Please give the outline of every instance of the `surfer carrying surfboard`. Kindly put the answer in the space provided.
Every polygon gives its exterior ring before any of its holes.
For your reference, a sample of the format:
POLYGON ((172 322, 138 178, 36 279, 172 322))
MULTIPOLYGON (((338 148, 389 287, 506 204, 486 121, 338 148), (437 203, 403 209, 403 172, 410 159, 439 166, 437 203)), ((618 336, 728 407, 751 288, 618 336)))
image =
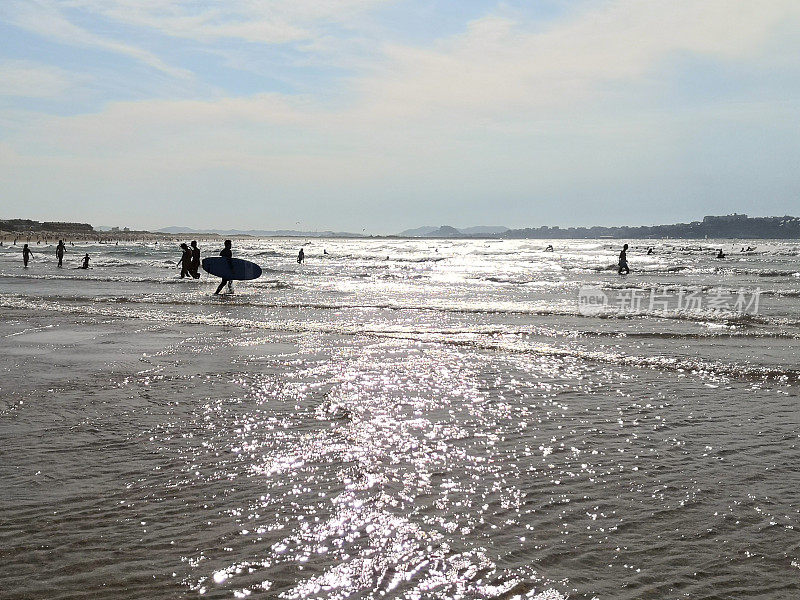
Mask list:
MULTIPOLYGON (((227 258, 231 271, 233 270, 232 255, 232 240, 225 240, 224 244, 224 248, 220 252, 220 257, 227 258)), ((232 280, 222 278, 222 280, 214 294, 218 295, 226 284, 228 285, 229 289, 229 293, 233 293, 232 284, 232 280)))
POLYGON ((230 282, 237 280, 251 280, 256 279, 261 276, 262 270, 260 266, 253 262, 237 258, 232 258, 231 245, 231 240, 226 240, 224 249, 220 252, 220 256, 210 257, 204 258, 201 262, 202 268, 211 275, 221 278, 222 281, 214 294, 219 294, 224 286, 228 283, 229 289, 229 293, 232 293, 232 287, 230 282))

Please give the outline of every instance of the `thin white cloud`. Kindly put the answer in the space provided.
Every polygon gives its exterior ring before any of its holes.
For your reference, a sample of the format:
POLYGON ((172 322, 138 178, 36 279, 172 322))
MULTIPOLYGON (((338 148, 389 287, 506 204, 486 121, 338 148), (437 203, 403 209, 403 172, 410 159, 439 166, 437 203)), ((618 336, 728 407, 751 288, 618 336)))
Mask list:
MULTIPOLYGON (((14 176, 17 188, 25 184, 19 175, 53 167, 62 189, 79 173, 82 194, 92 194, 92 180, 104 194, 114 187, 117 172, 137 194, 173 188, 176 203, 188 202, 193 180, 215 176, 233 196, 240 194, 257 208, 261 199, 277 195, 302 201, 310 197, 371 197, 378 208, 382 198, 410 190, 419 198, 452 197, 450 189, 486 199, 501 196, 594 197, 596 187, 612 194, 653 192, 653 181, 664 189, 684 193, 682 171, 732 131, 764 131, 758 148, 745 139, 715 164, 714 180, 737 180, 742 162, 791 137, 798 129, 796 95, 777 85, 775 98, 757 97, 749 104, 702 103, 691 108, 654 106, 647 93, 657 93, 665 65, 676 56, 698 56, 729 65, 770 65, 797 67, 798 42, 784 37, 776 45, 774 33, 800 20, 800 4, 794 0, 767 0, 757 3, 722 0, 616 0, 599 3, 536 27, 508 16, 490 15, 472 22, 464 32, 424 47, 388 43, 364 58, 363 68, 350 82, 349 92, 331 101, 324 90, 309 96, 266 94, 208 100, 157 100, 111 103, 97 113, 66 117, 28 116, 9 134, 0 173, 14 176)), ((221 25, 205 11, 200 25, 184 24, 186 34, 200 38, 221 25)), ((192 16, 178 4, 173 18, 187 19, 192 16)), ((160 9, 143 1, 149 19, 160 9)), ((304 1, 298 9, 325 14, 304 1)), ((237 3, 261 10, 271 3, 237 3)), ((799 157, 790 146, 783 161, 799 157)), ((121 10, 129 3, 117 0, 111 4, 121 10)), ((306 23, 295 15, 286 22, 306 23)))
POLYGON ((9 23, 47 38, 65 44, 95 48, 127 56, 173 77, 185 78, 191 76, 190 72, 167 64, 156 55, 140 48, 98 35, 76 25, 66 18, 61 11, 58 3, 46 0, 28 0, 24 1, 6 0, 0 7, 0 12, 9 23))
POLYGON ((201 3, 191 0, 165 2, 161 0, 63 0, 61 5, 81 10, 124 24, 151 29, 165 35, 204 41, 228 38, 266 44, 276 44, 304 40, 312 40, 317 37, 316 28, 330 23, 351 24, 355 17, 376 6, 388 3, 393 0, 217 0, 201 3))
POLYGON ((606 83, 636 81, 646 77, 665 60, 682 53, 700 55, 716 59, 745 61, 756 56, 775 28, 800 19, 800 3, 795 0, 766 0, 759 2, 720 0, 615 0, 551 24, 547 30, 530 32, 512 19, 490 16, 474 21, 463 34, 442 41, 430 49, 388 44, 385 50, 389 58, 382 74, 358 82, 363 95, 371 98, 373 106, 401 114, 460 111, 477 113, 527 113, 544 109, 564 110, 592 98, 606 83))
POLYGON ((73 73, 58 68, 29 61, 15 60, 0 61, 0 96, 36 98, 57 98, 68 92, 80 81, 85 80, 85 76, 77 76, 73 73))
MULTIPOLYGON (((242 135, 247 138, 246 124, 324 131, 341 135, 356 131, 393 131, 399 126, 430 127, 440 132, 449 122, 454 129, 469 130, 477 123, 483 128, 486 118, 539 121, 566 118, 597 106, 597 99, 608 82, 625 82, 636 85, 651 75, 667 57, 680 53, 703 54, 725 60, 745 61, 758 57, 773 28, 800 17, 800 4, 792 0, 767 0, 757 4, 719 0, 617 0, 555 22, 543 31, 527 31, 522 23, 491 16, 472 22, 464 33, 441 41, 432 49, 387 44, 360 78, 354 78, 349 103, 327 109, 324 94, 315 97, 271 94, 203 101, 144 101, 111 104, 103 113, 58 119, 54 126, 76 129, 66 137, 85 131, 113 140, 119 127, 140 130, 174 132, 177 125, 221 127, 231 123, 245 124, 242 135)), ((325 1, 312 10, 313 3, 302 1, 292 10, 296 13, 328 14, 334 3, 325 1)), ((236 4, 241 10, 283 5, 287 3, 252 0, 236 4)), ((160 3, 143 0, 137 3, 155 12, 160 3)), ((126 6, 133 0, 109 0, 109 5, 126 6)), ((81 5, 99 4, 101 0, 70 0, 81 5)), ((368 0, 349 0, 348 4, 361 6, 368 0)), ((177 3, 176 13, 186 3, 177 3)))

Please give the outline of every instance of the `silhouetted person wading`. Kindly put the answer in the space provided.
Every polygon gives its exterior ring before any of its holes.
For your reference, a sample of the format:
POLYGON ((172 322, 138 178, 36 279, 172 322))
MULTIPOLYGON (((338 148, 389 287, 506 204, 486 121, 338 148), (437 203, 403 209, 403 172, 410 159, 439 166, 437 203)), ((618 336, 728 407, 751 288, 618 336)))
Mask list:
POLYGON ((29 248, 28 244, 26 243, 25 243, 22 251, 24 268, 27 268, 29 260, 33 253, 29 248))
POLYGON ((65 246, 63 240, 59 240, 55 253, 58 261, 58 267, 62 267, 63 260, 65 252, 65 246))
POLYGON ((192 277, 196 279, 200 277, 199 268, 201 263, 200 256, 200 250, 197 245, 197 241, 191 241, 191 259, 189 271, 192 277))
POLYGON ((192 252, 189 248, 186 243, 181 243, 180 247, 182 250, 182 256, 176 264, 180 264, 181 268, 180 277, 184 278, 190 273, 192 256, 192 252))
POLYGON ((628 266, 627 259, 627 254, 628 244, 624 244, 623 248, 619 256, 618 273, 621 274, 627 274, 631 272, 628 266))
MULTIPOLYGON (((227 258, 231 270, 233 269, 232 256, 232 240, 225 240, 223 250, 220 251, 220 257, 227 258)), ((214 294, 218 295, 226 284, 230 285, 229 286, 229 292, 233 292, 231 281, 223 278, 217 289, 214 294)))

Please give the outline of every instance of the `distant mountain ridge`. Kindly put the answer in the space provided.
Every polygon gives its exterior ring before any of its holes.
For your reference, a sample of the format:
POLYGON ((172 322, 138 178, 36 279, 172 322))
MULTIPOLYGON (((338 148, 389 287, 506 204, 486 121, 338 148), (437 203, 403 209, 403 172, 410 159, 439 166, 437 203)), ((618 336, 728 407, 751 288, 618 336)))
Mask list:
POLYGON ((476 226, 465 228, 457 228, 447 225, 443 225, 438 227, 430 226, 425 226, 413 229, 408 229, 396 234, 400 237, 421 237, 444 238, 469 237, 494 236, 508 232, 509 228, 502 226, 476 226))
POLYGON ((775 217, 749 217, 745 214, 735 214, 720 216, 705 216, 703 220, 669 225, 602 227, 604 226, 563 228, 545 226, 537 228, 514 229, 503 233, 499 237, 513 239, 593 239, 602 238, 625 239, 668 238, 679 239, 701 239, 705 238, 730 239, 800 239, 800 218, 791 216, 775 217))
POLYGON ((398 237, 445 238, 475 238, 480 237, 514 239, 593 239, 602 238, 625 239, 665 238, 682 239, 701 239, 705 238, 734 239, 738 238, 749 239, 800 239, 800 218, 792 216, 774 217, 749 217, 745 214, 735 214, 715 216, 705 216, 702 221, 664 225, 640 226, 611 226, 573 227, 545 226, 530 228, 509 229, 505 227, 495 227, 483 226, 459 229, 444 225, 437 228, 429 226, 406 230, 398 234, 398 237))
POLYGON ((231 229, 227 230, 221 229, 194 229, 189 227, 177 226, 171 226, 162 228, 156 231, 160 233, 177 234, 215 234, 225 236, 245 236, 262 237, 366 237, 362 234, 345 232, 336 232, 328 230, 320 231, 280 230, 247 230, 231 229))
MULTIPOLYGON (((800 217, 791 216, 755 217, 735 213, 728 215, 704 217, 702 221, 664 225, 638 226, 613 226, 573 227, 543 226, 536 228, 511 229, 500 226, 479 226, 459 229, 448 225, 420 227, 406 230, 396 235, 379 237, 442 238, 546 239, 593 239, 602 238, 625 239, 669 238, 676 239, 759 239, 783 239, 800 240, 800 217)), ((56 222, 42 222, 25 219, 0 219, 0 232, 6 233, 21 232, 60 232, 77 234, 134 235, 152 233, 147 231, 114 228, 96 227, 86 223, 56 222)), ((188 237, 194 234, 214 234, 224 236, 287 237, 318 237, 362 238, 371 236, 351 232, 283 230, 196 229, 180 226, 172 226, 156 230, 156 234, 188 237)))

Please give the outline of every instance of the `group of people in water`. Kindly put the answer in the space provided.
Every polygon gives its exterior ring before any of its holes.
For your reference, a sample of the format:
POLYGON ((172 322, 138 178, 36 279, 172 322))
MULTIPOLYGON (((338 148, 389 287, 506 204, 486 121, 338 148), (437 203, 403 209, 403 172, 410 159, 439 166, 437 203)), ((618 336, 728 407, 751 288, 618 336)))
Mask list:
MULTIPOLYGON (((181 265, 181 272, 180 277, 183 278, 190 276, 196 279, 200 278, 199 269, 201 263, 200 256, 200 250, 196 241, 191 241, 189 246, 185 243, 181 243, 180 247, 183 251, 182 255, 176 264, 181 265)), ((219 253, 220 257, 228 259, 233 268, 232 260, 233 258, 232 251, 232 240, 229 239, 224 241, 224 247, 219 253)), ((219 295, 227 285, 228 293, 233 293, 232 280, 222 277, 219 285, 213 295, 219 295)), ((304 250, 300 248, 297 259, 298 264, 303 264, 305 259, 304 250)))
MULTIPOLYGON (((63 240, 60 239, 56 247, 55 254, 57 261, 57 267, 63 268, 63 262, 66 251, 66 247, 63 240)), ((28 243, 24 243, 22 251, 24 269, 27 268, 31 258, 34 254, 30 248, 28 243)), ((75 268, 84 269, 89 269, 90 258, 88 253, 86 253, 82 260, 81 266, 75 268)))
MULTIPOLYGON (((627 251, 629 246, 625 243, 619 255, 618 266, 618 273, 622 275, 630 273, 627 261, 627 251)), ((727 257, 726 256, 722 248, 719 248, 714 258, 723 259, 727 257)), ((748 246, 745 250, 743 246, 740 252, 751 252, 755 251, 755 247, 748 246)), ((651 255, 655 252, 653 247, 648 247, 647 251, 647 255, 651 255)), ((553 251, 552 244, 545 249, 546 252, 553 251)))
MULTIPOLYGON (((188 246, 186 243, 181 243, 182 255, 176 264, 181 267, 180 278, 185 278, 189 276, 195 279, 200 279, 199 269, 201 264, 201 257, 200 249, 196 240, 192 240, 188 246)), ((230 262, 232 259, 232 240, 224 240, 224 247, 220 252, 220 257, 227 258, 230 262)), ((232 280, 222 278, 221 283, 213 294, 218 295, 227 284, 229 293, 233 293, 232 280)))
POLYGON ((180 247, 183 251, 181 258, 177 262, 181 267, 180 277, 183 278, 190 276, 196 279, 200 277, 199 271, 200 265, 200 250, 195 240, 190 242, 191 247, 185 243, 181 243, 180 247))
MULTIPOLYGON (((199 269, 201 264, 200 253, 197 241, 193 240, 189 245, 181 242, 182 255, 176 264, 181 267, 180 277, 185 278, 189 276, 195 279, 200 279, 199 269)), ((630 273, 627 258, 628 245, 626 242, 620 252, 618 260, 618 273, 621 275, 630 273)), ((58 267, 62 269, 64 257, 66 253, 66 247, 63 240, 59 240, 55 252, 58 267)), ((232 240, 224 240, 224 248, 218 253, 221 257, 232 260, 232 240)), ((24 268, 27 268, 33 253, 28 243, 25 243, 22 250, 24 268)), ((232 282, 224 277, 214 294, 219 294, 227 284, 229 293, 233 293, 232 282)), ((89 269, 90 258, 87 252, 82 260, 81 266, 75 268, 89 269)), ((297 258, 297 264, 303 264, 305 260, 304 248, 300 248, 297 258)), ((721 247, 714 258, 721 259, 726 257, 721 247)), ((545 248, 544 252, 554 252, 554 248, 552 243, 545 248)), ((745 250, 743 246, 740 252, 752 252, 756 248, 749 246, 745 250)), ((653 247, 648 247, 646 254, 650 255, 654 253, 653 247)), ((328 254, 326 249, 323 254, 328 254)))

